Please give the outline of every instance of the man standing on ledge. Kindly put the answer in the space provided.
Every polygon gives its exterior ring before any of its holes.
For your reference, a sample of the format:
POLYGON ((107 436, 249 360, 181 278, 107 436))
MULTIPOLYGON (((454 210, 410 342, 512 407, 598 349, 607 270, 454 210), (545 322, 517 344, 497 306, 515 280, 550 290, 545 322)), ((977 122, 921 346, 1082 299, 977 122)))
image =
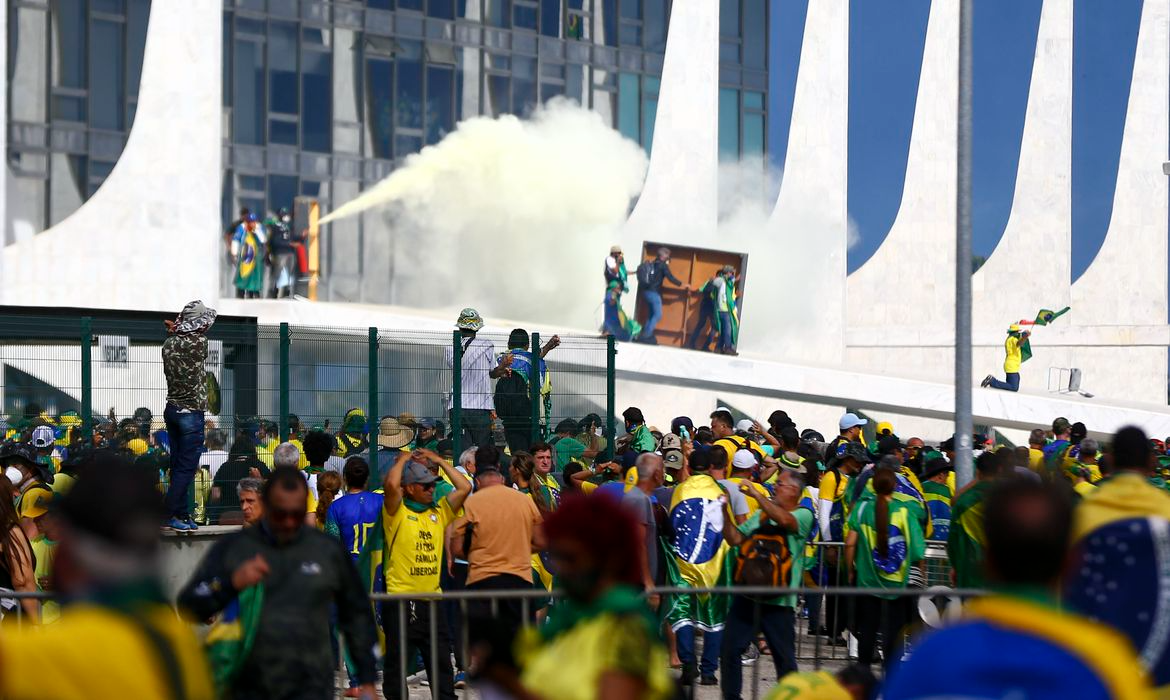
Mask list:
POLYGON ((989 374, 980 385, 985 388, 993 388, 1015 392, 1019 390, 1020 382, 1020 368, 1024 359, 1023 354, 1027 341, 1030 336, 1030 331, 1021 331, 1019 324, 1012 324, 1008 330, 1008 336, 1005 342, 1005 353, 1004 369, 1006 376, 1006 381, 1001 381, 989 374))
POLYGON ((660 247, 654 260, 645 261, 637 268, 638 292, 648 305, 648 317, 642 333, 636 340, 651 344, 657 344, 654 332, 662 316, 662 301, 661 290, 665 281, 668 280, 687 291, 691 289, 672 274, 669 265, 671 251, 665 247, 660 247))
POLYGON ((164 418, 171 445, 171 479, 165 502, 169 517, 168 527, 177 531, 192 531, 197 529, 188 507, 188 491, 197 470, 204 437, 204 414, 208 407, 205 363, 208 350, 206 334, 216 319, 216 312, 197 300, 187 304, 174 321, 164 320, 168 335, 162 346, 163 367, 168 389, 164 418))

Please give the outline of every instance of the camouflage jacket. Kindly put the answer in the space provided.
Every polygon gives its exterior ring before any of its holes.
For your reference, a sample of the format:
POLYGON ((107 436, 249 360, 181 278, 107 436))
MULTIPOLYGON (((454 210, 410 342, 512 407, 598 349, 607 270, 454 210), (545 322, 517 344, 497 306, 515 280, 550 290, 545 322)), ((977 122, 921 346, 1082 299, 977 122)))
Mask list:
POLYGON ((200 333, 172 334, 163 342, 162 351, 163 367, 168 387, 167 402, 175 405, 180 408, 195 411, 207 411, 207 401, 206 376, 204 365, 208 353, 206 336, 200 333))

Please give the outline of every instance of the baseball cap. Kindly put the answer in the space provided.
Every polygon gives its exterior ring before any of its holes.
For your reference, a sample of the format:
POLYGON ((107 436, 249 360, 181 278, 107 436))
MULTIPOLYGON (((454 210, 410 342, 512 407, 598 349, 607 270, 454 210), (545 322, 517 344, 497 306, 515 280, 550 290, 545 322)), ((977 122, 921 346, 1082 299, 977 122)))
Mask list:
POLYGON ((430 484, 438 480, 439 477, 434 474, 424 465, 411 459, 405 465, 401 482, 403 485, 418 484, 430 484))
POLYGON ((421 429, 432 429, 436 428, 436 424, 434 420, 429 418, 423 418, 418 421, 418 427, 421 429))
POLYGON ((883 421, 876 424, 875 430, 876 434, 880 436, 886 434, 894 434, 893 424, 887 421, 883 421))
POLYGON ((746 470, 755 468, 758 462, 754 454, 749 450, 738 450, 732 458, 732 470, 746 470))
POLYGON ((665 449, 662 456, 665 469, 682 469, 684 460, 682 451, 677 449, 665 449))
POLYGON ((55 434, 52 428, 47 425, 40 425, 34 429, 31 438, 31 444, 36 448, 43 448, 52 446, 55 441, 55 434))
POLYGON ((662 435, 661 444, 661 449, 664 455, 669 450, 682 450, 682 441, 680 437, 672 433, 667 433, 662 435))
POLYGON ((839 419, 839 427, 841 431, 855 427, 863 426, 868 424, 868 420, 859 417, 853 413, 846 413, 839 419))
POLYGON ((48 512, 53 498, 53 492, 47 490, 43 488, 32 488, 25 492, 24 500, 22 502, 22 515, 34 519, 48 512))
POLYGON ((754 421, 748 418, 744 418, 737 422, 735 427, 737 431, 747 432, 749 433, 754 430, 754 421))
POLYGON ((1071 425, 1067 418, 1059 417, 1053 421, 1052 427, 1053 433, 1057 435, 1071 431, 1071 425))
POLYGON ((610 249, 610 255, 615 255, 622 254, 622 248, 618 245, 613 245, 610 249))
POLYGON ((681 434, 680 428, 685 427, 690 434, 694 434, 694 425, 692 419, 687 416, 678 416, 671 421, 671 432, 677 435, 681 434))

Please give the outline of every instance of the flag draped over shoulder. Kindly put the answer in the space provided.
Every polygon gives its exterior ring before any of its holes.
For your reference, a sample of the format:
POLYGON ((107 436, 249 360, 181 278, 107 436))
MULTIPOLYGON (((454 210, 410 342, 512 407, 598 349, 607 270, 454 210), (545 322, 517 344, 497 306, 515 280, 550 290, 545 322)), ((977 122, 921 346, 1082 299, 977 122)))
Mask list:
POLYGON ((221 616, 209 629, 205 642, 208 659, 214 674, 214 681, 218 697, 222 697, 233 681, 244 661, 248 658, 257 632, 264 599, 263 585, 256 585, 243 590, 224 610, 221 616))
MULTIPOLYGON (((386 589, 384 574, 385 549, 384 510, 380 508, 375 521, 359 553, 357 565, 360 577, 368 594, 384 593, 386 589)), ((380 646, 385 654, 386 642, 382 626, 380 622, 376 625, 380 646)), ((372 603, 376 620, 380 620, 377 603, 372 603)))
MULTIPOLYGON (((726 507, 720 500, 723 492, 713 478, 705 475, 697 475, 689 478, 677 487, 673 493, 670 510, 670 517, 676 539, 669 547, 671 556, 665 558, 669 580, 673 587, 706 588, 728 585, 730 579, 731 559, 722 533, 726 507)), ((723 627, 728 605, 726 596, 699 595, 674 595, 666 617, 674 630, 689 626, 695 626, 705 631, 719 631, 723 627)))

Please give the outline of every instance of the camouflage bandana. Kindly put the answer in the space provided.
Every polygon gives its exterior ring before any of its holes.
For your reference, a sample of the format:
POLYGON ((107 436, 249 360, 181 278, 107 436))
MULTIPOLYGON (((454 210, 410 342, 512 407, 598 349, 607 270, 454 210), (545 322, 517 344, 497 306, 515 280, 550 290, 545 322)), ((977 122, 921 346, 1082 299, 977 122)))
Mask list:
POLYGON ((204 333, 214 324, 217 315, 216 311, 205 306, 201 300, 197 300, 188 303, 176 318, 173 330, 175 334, 204 333))

